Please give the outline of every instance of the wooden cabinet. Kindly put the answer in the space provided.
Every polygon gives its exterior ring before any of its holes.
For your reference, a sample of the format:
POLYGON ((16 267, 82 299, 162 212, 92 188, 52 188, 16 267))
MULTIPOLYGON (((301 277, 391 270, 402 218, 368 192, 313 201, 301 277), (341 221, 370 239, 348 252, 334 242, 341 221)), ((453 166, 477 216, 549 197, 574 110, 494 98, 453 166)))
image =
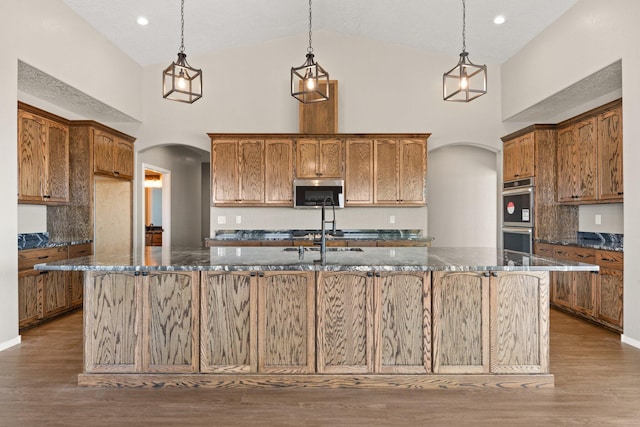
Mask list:
POLYGON ((196 372, 199 368, 199 283, 198 274, 193 272, 167 272, 148 274, 144 273, 88 271, 87 284, 91 290, 85 298, 85 372, 110 372, 132 373, 139 372, 196 372))
POLYGON ((598 130, 597 146, 598 160, 598 176, 597 199, 602 200, 622 202, 624 193, 623 186, 623 174, 622 155, 623 151, 622 142, 622 106, 618 104, 613 108, 598 115, 598 120, 597 124, 598 130))
POLYGON ((373 177, 374 169, 373 160, 374 158, 373 139, 346 139, 346 145, 345 200, 345 206, 369 205, 373 205, 374 201, 374 181, 373 177))
POLYGON ((596 200, 596 174, 597 122, 595 117, 590 117, 573 124, 559 128, 558 133, 558 201, 563 202, 584 202, 596 200))
POLYGON ((203 272, 201 278, 201 323, 200 327, 201 345, 201 371, 213 373, 257 373, 257 272, 203 272))
POLYGON ((597 277, 597 303, 596 316, 600 321, 613 328, 622 331, 623 325, 623 264, 624 256, 622 252, 596 250, 596 263, 601 267, 600 273, 597 277))
POLYGON ((324 138, 308 138, 296 140, 296 178, 343 178, 343 143, 342 139, 324 138))
POLYGON ((425 197, 426 157, 426 140, 387 139, 374 140, 374 203, 380 205, 422 205, 426 203, 425 197))
POLYGON ((313 272, 270 272, 259 272, 258 286, 258 371, 266 373, 315 373, 315 354, 316 350, 315 333, 315 277, 313 272))
POLYGON ((377 273, 374 287, 376 306, 375 345, 375 371, 381 373, 431 373, 431 282, 429 273, 387 272, 377 273))
POLYGON ((515 139, 505 142, 503 148, 503 180, 506 181, 516 180, 535 176, 535 152, 534 137, 533 133, 528 133, 515 139))
POLYGON ((353 272, 322 272, 318 274, 317 295, 317 373, 374 373, 374 342, 373 277, 371 273, 353 272))
POLYGON ((289 139, 267 139, 265 142, 265 171, 264 202, 268 205, 274 205, 291 206, 293 199, 293 190, 292 186, 293 174, 293 141, 289 139))
POLYGON ((41 295, 42 293, 41 272, 30 269, 23 271, 19 271, 18 276, 18 312, 19 328, 22 329, 26 327, 34 325, 40 322, 42 318, 42 300, 41 295))
POLYGON ((93 129, 94 167, 94 173, 107 176, 132 180, 134 171, 134 162, 133 141, 126 139, 121 135, 101 129, 93 129))
POLYGON ((69 201, 69 128, 68 121, 25 104, 19 103, 18 122, 18 201, 22 203, 49 204, 65 203, 69 201))
POLYGON ((433 371, 437 374, 468 374, 489 373, 489 359, 489 276, 479 272, 433 272, 433 371))
POLYGON ((218 140, 212 142, 212 182, 211 186, 214 205, 262 204, 264 200, 264 140, 218 140))
MULTIPOLYGON (((555 284, 554 282, 553 302, 559 305, 589 316, 593 316, 595 312, 596 293, 595 292, 596 278, 594 274, 590 272, 556 272, 554 274, 555 284)), ((583 262, 593 264, 595 263, 595 253, 594 249, 557 245, 553 253, 555 258, 577 262, 583 262)))
POLYGON ((42 286, 43 317, 47 318, 68 310, 70 306, 69 296, 68 273, 63 271, 49 271, 40 276, 43 279, 42 286))

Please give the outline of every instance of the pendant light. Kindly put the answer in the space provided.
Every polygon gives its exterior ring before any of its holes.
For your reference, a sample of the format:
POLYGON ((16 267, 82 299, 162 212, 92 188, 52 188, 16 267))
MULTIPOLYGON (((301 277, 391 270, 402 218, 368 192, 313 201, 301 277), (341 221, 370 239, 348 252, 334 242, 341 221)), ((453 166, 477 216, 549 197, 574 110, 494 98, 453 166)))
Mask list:
POLYGON ((167 99, 188 103, 194 102, 202 97, 202 70, 193 68, 189 65, 186 59, 184 44, 184 0, 181 0, 181 45, 178 54, 178 59, 163 71, 163 97, 167 99))
POLYGON ((309 45, 307 49, 306 60, 301 67, 291 67, 291 95, 299 101, 305 104, 310 103, 325 101, 329 99, 329 74, 319 64, 314 61, 314 57, 312 45, 312 9, 311 0, 309 0, 309 45))
POLYGON ((468 102, 487 93, 487 69, 486 65, 477 65, 472 63, 469 59, 466 50, 466 0, 462 0, 463 10, 463 22, 462 33, 463 45, 458 64, 443 75, 443 97, 445 101, 468 102))

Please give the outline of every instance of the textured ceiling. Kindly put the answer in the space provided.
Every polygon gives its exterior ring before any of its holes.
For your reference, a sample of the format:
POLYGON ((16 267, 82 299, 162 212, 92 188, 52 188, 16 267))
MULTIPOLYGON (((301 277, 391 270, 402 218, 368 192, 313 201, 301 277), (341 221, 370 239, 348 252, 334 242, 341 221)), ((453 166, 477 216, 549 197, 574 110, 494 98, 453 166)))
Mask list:
MULTIPOLYGON (((462 0, 316 0, 313 4, 313 29, 348 34, 458 57, 462 46, 462 0)), ((185 50, 190 56, 199 55, 291 36, 299 35, 306 45, 308 26, 308 2, 303 0, 186 0, 185 5, 185 50)), ((180 45, 180 0, 62 0, 71 8, 143 67, 173 60, 180 45), (136 23, 136 18, 141 15, 149 18, 149 24, 143 28, 136 23)), ((578 0, 467 0, 467 49, 475 63, 501 63, 508 59, 573 5, 578 0), (505 15, 507 22, 499 27, 492 22, 497 14, 505 15)))

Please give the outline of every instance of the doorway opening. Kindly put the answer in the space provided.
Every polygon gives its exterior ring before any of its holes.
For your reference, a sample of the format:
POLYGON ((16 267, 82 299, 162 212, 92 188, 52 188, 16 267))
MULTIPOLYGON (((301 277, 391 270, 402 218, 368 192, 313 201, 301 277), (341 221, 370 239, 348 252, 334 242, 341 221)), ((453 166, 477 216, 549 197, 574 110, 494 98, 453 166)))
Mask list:
POLYGON ((143 163, 144 178, 143 182, 144 202, 141 210, 144 226, 143 230, 145 246, 162 246, 171 247, 170 190, 170 171, 159 167, 143 163))

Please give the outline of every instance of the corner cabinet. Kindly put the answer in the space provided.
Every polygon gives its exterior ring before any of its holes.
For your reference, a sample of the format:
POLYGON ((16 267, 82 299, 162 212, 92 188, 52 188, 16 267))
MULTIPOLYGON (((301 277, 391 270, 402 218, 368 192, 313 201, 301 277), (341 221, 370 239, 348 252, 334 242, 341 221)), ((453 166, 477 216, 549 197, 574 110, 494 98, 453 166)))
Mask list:
POLYGON ((93 129, 94 173, 106 176, 131 180, 133 179, 134 167, 134 158, 133 141, 115 133, 99 129, 93 129))
POLYGON ((22 203, 45 204, 61 204, 69 201, 69 121, 25 104, 18 103, 18 201, 22 203))
POLYGON ((514 139, 504 142, 503 151, 503 180, 508 181, 517 180, 535 176, 535 143, 533 133, 528 133, 514 139))

